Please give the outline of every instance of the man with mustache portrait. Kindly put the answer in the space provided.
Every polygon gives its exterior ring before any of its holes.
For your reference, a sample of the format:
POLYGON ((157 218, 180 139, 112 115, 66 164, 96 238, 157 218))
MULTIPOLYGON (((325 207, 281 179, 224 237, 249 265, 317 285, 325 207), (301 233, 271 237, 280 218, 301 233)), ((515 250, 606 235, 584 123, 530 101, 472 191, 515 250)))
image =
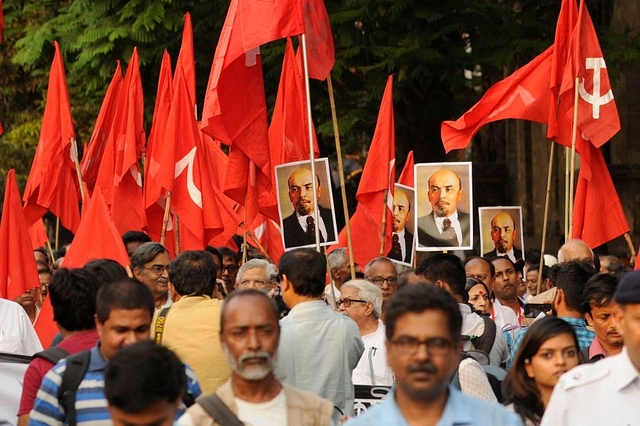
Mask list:
POLYGON ((522 251, 515 247, 514 244, 517 236, 517 232, 514 219, 509 213, 501 212, 496 214, 491 221, 491 236, 495 249, 487 253, 483 253, 483 257, 492 258, 506 256, 510 258, 514 263, 523 258, 522 251))
MULTIPOLYGON (((317 225, 314 215, 316 208, 313 197, 313 182, 311 170, 305 167, 294 170, 287 181, 289 199, 293 206, 294 212, 283 220, 283 228, 285 243, 285 249, 315 244, 315 225, 319 227, 321 243, 336 241, 331 210, 318 205, 317 225)), ((323 188, 317 175, 316 180, 317 199, 321 197, 323 188)))
POLYGON ((470 215, 457 209, 458 204, 462 199, 464 192, 462 188, 461 180, 455 172, 445 169, 439 169, 431 175, 428 181, 428 197, 432 210, 429 214, 418 218, 418 239, 419 245, 429 247, 455 247, 470 246, 470 215))
POLYGON ((199 398, 178 421, 178 425, 204 426, 226 424, 219 407, 213 408, 216 397, 231 414, 230 421, 234 416, 247 425, 283 425, 287 424, 304 425, 329 425, 334 407, 331 402, 313 394, 280 383, 275 377, 273 372, 280 336, 280 330, 278 310, 273 301, 263 292, 253 289, 244 289, 232 293, 224 302, 220 318, 220 341, 228 363, 232 370, 231 379, 218 389, 216 393, 199 398))

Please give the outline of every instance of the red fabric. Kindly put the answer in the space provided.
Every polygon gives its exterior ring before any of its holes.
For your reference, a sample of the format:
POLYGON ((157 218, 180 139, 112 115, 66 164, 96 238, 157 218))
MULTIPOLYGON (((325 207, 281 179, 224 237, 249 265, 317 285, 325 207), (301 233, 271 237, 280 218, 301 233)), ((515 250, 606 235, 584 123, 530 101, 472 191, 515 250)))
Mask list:
POLYGON ((40 285, 36 266, 34 259, 32 244, 29 238, 28 228, 24 215, 18 187, 15 176, 15 169, 10 169, 7 175, 3 208, 0 226, 0 297, 11 300, 23 294, 29 289, 40 285))
MULTIPOLYGON (((376 127, 362 175, 356 197, 358 201, 356 212, 350 220, 354 259, 359 265, 364 265, 370 260, 380 255, 380 243, 382 228, 382 214, 386 213, 385 240, 383 254, 387 253, 391 246, 393 220, 392 219, 395 176, 395 131, 392 94, 393 84, 393 77, 389 75, 381 104, 376 127), (387 192, 385 201, 385 190, 387 192)), ((347 247, 346 234, 346 228, 338 236, 339 243, 332 247, 347 247)))
MULTIPOLYGON (((309 160, 309 139, 304 76, 302 70, 301 57, 295 55, 292 42, 288 38, 285 50, 283 65, 274 111, 269 131, 269 141, 272 166, 296 161, 309 160)), ((313 133, 314 152, 316 158, 320 155, 314 128, 313 133)), ((275 183, 275 172, 272 170, 272 178, 275 183)))
POLYGON ((305 26, 308 68, 309 77, 320 80, 325 80, 329 74, 335 62, 335 51, 329 18, 323 0, 303 0, 305 26))
MULTIPOLYGON (((38 390, 46 373, 55 365, 44 358, 38 357, 32 359, 25 373, 19 409, 17 415, 29 414, 33 407, 38 390)), ((90 349, 98 343, 98 335, 96 330, 92 329, 75 334, 64 339, 56 346, 67 351, 68 353, 73 354, 90 349)))
POLYGON ((54 41, 55 54, 50 72, 47 96, 40 137, 23 196, 25 203, 24 210, 27 223, 32 224, 39 219, 49 210, 60 219, 61 224, 72 232, 76 233, 80 219, 79 204, 80 199, 78 182, 74 164, 71 158, 71 138, 75 139, 75 135, 62 57, 58 43, 54 41))
POLYGON ((130 263, 126 249, 122 241, 121 234, 118 230, 110 213, 100 187, 97 187, 84 211, 79 229, 63 261, 63 266, 67 268, 80 268, 92 260, 102 258, 113 259, 125 267, 130 263))
POLYGON ((196 82, 194 48, 192 25, 191 17, 189 12, 187 12, 184 17, 184 23, 181 48, 179 54, 176 67, 181 67, 183 68, 189 96, 192 105, 194 105, 194 113, 195 115, 196 93, 196 82))
POLYGON ((578 180, 574 202, 573 225, 573 238, 583 240, 589 247, 594 248, 630 231, 630 227, 627 221, 619 198, 600 149, 588 143, 591 154, 591 169, 592 175, 589 180, 585 177, 581 168, 578 180))
MULTIPOLYGON (((161 233, 164 214, 165 198, 166 192, 156 178, 161 165, 160 161, 162 150, 166 147, 164 137, 173 95, 173 80, 169 53, 165 50, 161 65, 153 117, 152 125, 147 144, 147 151, 143 194, 147 224, 145 229, 153 241, 161 241, 161 233)), ((173 221, 170 220, 164 244, 171 253, 175 252, 173 221)))
MULTIPOLYGON (((273 221, 262 215, 258 215, 253 223, 249 224, 246 229, 251 232, 258 241, 269 257, 276 265, 279 262, 280 258, 284 253, 284 247, 282 241, 282 235, 279 226, 273 221)), ((247 235, 247 243, 260 250, 260 247, 247 235)), ((237 232, 239 235, 243 235, 244 229, 239 228, 237 232)))
POLYGON ((47 243, 48 239, 45 228, 44 223, 42 219, 40 219, 32 224, 29 228, 29 234, 32 245, 33 250, 43 246, 47 243))
POLYGON ((559 114, 564 114, 567 119, 573 122, 574 108, 574 94, 575 78, 578 77, 580 82, 578 102, 578 132, 593 143, 596 147, 600 147, 614 136, 620 129, 620 125, 618 113, 611 89, 609 77, 594 27, 585 4, 582 0, 578 14, 578 21, 572 34, 569 46, 569 55, 564 72, 560 94, 559 114))
POLYGON ((145 132, 143 126, 144 103, 137 50, 135 47, 125 75, 114 123, 108 138, 107 152, 112 155, 104 155, 98 174, 96 185, 102 189, 107 204, 118 229, 121 235, 130 230, 142 230, 145 223, 142 195, 142 184, 138 161, 140 159, 145 142, 145 132))
POLYGON ((114 119, 123 81, 121 66, 118 60, 116 70, 103 100, 90 141, 84 152, 82 160, 80 164, 83 180, 92 192, 95 185, 100 164, 104 154, 110 130, 114 123, 114 119))
POLYGON ((463 149, 467 147, 472 138, 483 125, 496 121, 510 118, 530 120, 545 124, 548 119, 551 94, 549 87, 549 75, 553 51, 553 45, 527 64, 520 68, 511 75, 492 86, 476 104, 456 121, 444 121, 441 125, 441 135, 446 152, 456 149, 463 149))
POLYGON ((414 188, 414 155, 412 149, 408 154, 406 159, 405 164, 398 179, 397 183, 413 188, 414 188))
POLYGON ((35 330, 44 349, 46 349, 50 347, 53 340, 59 332, 57 324, 54 320, 54 315, 52 306, 49 297, 45 297, 42 307, 34 324, 33 325, 35 330))

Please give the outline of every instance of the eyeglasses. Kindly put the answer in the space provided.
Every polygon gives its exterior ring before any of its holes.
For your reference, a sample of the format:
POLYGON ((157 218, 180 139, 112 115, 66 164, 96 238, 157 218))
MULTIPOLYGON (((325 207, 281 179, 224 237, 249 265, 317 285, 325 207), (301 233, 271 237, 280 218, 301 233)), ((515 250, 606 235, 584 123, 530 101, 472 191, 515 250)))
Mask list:
POLYGON ((336 304, 338 307, 343 306, 345 307, 343 308, 348 308, 351 306, 352 302, 366 303, 370 303, 367 301, 355 299, 351 299, 347 298, 348 299, 342 299, 337 301, 336 304))
POLYGON ((250 287, 254 288, 259 287, 265 287, 271 283, 270 281, 253 279, 247 279, 240 281, 238 284, 238 288, 246 288, 250 287))
POLYGON ((227 271, 232 274, 237 273, 239 268, 238 266, 234 265, 222 265, 221 267, 221 271, 223 274, 226 270, 227 271))
POLYGON ((152 272, 157 275, 162 275, 166 269, 168 273, 169 271, 169 266, 171 265, 153 265, 150 267, 143 267, 143 268, 152 272))
POLYGON ((397 284, 397 278, 395 277, 389 277, 385 278, 381 277, 375 277, 367 279, 374 284, 379 287, 383 287, 382 286, 385 281, 389 287, 395 287, 397 284))
POLYGON ((453 343, 450 339, 436 337, 424 340, 420 340, 408 337, 402 337, 395 340, 390 341, 391 345, 399 352, 405 355, 413 355, 417 353, 420 346, 424 344, 429 355, 437 356, 444 355, 452 348, 453 343))

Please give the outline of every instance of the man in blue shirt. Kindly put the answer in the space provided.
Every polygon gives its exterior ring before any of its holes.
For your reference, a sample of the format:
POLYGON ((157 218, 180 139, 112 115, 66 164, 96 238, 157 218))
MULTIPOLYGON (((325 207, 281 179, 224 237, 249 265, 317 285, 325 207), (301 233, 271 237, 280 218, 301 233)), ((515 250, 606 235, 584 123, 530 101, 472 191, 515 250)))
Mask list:
POLYGON ((396 376, 396 385, 384 401, 348 422, 348 426, 369 425, 407 425, 411 424, 438 425, 468 424, 473 425, 522 425, 521 420, 513 413, 508 412, 502 405, 489 403, 463 395, 449 385, 451 377, 459 362, 462 348, 461 334, 462 320, 458 305, 452 296, 444 290, 433 285, 422 283, 402 288, 390 299, 385 316, 388 363, 396 376))

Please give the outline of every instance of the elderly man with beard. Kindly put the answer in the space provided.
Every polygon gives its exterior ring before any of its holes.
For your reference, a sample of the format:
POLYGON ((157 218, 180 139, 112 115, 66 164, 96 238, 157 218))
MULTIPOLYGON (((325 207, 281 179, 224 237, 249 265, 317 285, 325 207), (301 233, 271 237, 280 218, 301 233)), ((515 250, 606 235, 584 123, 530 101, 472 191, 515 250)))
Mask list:
POLYGON ((235 291, 225 300, 220 317, 220 340, 232 372, 231 379, 218 389, 216 393, 202 397, 178 420, 178 425, 208 426, 226 424, 222 413, 226 410, 227 420, 238 420, 247 425, 330 425, 333 408, 332 403, 315 395, 280 383, 272 373, 279 342, 280 330, 277 307, 263 292, 253 289, 235 291))

